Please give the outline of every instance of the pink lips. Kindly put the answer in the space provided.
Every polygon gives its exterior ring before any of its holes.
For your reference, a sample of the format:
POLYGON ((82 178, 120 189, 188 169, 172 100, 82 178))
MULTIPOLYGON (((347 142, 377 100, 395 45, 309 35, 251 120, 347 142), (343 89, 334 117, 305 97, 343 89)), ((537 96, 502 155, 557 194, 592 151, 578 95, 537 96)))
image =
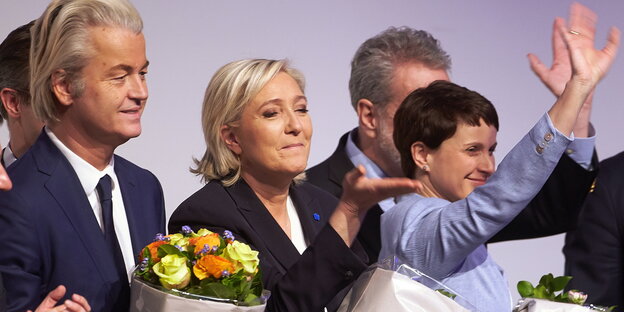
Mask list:
POLYGON ((291 149, 301 147, 305 146, 304 145, 300 143, 295 143, 297 144, 290 144, 286 146, 282 147, 282 149, 291 149))
POLYGON ((482 185, 484 185, 487 181, 487 177, 479 178, 474 178, 468 177, 466 178, 475 184, 482 185))

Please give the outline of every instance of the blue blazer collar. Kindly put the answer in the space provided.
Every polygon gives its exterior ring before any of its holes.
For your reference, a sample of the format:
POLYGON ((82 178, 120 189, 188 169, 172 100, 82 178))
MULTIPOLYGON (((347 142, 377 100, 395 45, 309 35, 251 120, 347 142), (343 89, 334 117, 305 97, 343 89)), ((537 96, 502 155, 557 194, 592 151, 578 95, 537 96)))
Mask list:
MULTIPOLYGON (((95 216, 77 175, 69 162, 46 134, 43 130, 37 141, 33 146, 31 152, 38 171, 50 177, 45 183, 45 187, 58 204, 72 224, 77 235, 88 252, 104 280, 114 278, 116 274, 114 260, 104 246, 106 246, 103 233, 95 216)), ((117 168, 117 161, 115 170, 119 180, 133 243, 133 250, 137 255, 141 247, 135 246, 135 230, 134 221, 138 218, 127 211, 132 211, 131 207, 136 204, 133 190, 134 184, 134 177, 125 173, 123 168, 117 168)))

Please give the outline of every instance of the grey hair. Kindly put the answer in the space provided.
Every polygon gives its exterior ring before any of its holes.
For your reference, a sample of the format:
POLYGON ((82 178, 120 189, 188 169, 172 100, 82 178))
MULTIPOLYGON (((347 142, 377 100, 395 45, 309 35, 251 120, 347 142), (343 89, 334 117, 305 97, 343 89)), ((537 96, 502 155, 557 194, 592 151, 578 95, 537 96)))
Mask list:
POLYGON ((352 105, 356 110, 358 101, 362 99, 367 99, 376 105, 385 106, 392 98, 390 87, 395 67, 400 64, 412 62, 419 63, 434 70, 441 69, 448 71, 451 67, 451 58, 441 47, 438 40, 429 33, 422 30, 416 30, 405 26, 400 28, 392 27, 367 40, 360 46, 355 54, 351 63, 351 73, 349 83, 349 87, 352 105))
MULTIPOLYGON (((241 166, 240 159, 226 145, 221 136, 221 128, 225 125, 231 125, 239 121, 244 109, 271 79, 281 72, 285 72, 292 77, 303 92, 305 85, 304 77, 298 70, 291 68, 286 60, 247 59, 229 63, 220 68, 213 76, 207 86, 203 102, 202 115, 202 125, 206 146, 206 150, 201 160, 194 159, 195 167, 190 169, 192 173, 202 176, 202 181, 219 180, 224 186, 229 186, 237 182, 241 176, 241 166)), ((302 181, 305 177, 304 172, 294 179, 295 183, 302 181)))
POLYGON ((143 23, 139 14, 132 4, 126 0, 54 0, 48 6, 42 15, 31 29, 31 52, 30 89, 33 111, 38 118, 44 121, 58 120, 57 100, 51 89, 51 77, 57 70, 63 70, 70 85, 70 91, 74 97, 79 97, 84 90, 84 82, 81 76, 81 71, 93 55, 93 48, 90 39, 90 28, 101 26, 127 29, 137 34, 142 33, 143 23))

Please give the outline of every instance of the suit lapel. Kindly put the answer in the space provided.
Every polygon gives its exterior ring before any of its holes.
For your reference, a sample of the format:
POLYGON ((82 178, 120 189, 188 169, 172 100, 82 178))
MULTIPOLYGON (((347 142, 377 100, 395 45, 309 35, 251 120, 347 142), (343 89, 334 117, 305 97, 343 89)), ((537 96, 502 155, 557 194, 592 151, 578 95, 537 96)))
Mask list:
MULTIPOLYGON (((144 246, 140 246, 140 237, 139 233, 143 233, 142 228, 140 210, 136 208, 140 206, 139 197, 135 189, 137 184, 136 177, 126 168, 124 168, 124 163, 115 159, 115 173, 117 176, 122 196, 132 244, 133 251, 133 255, 138 255, 144 246)), ((136 260, 134 256, 133 258, 135 261, 134 265, 136 265, 136 260)))
POLYGON ((330 160, 328 165, 329 169, 329 174, 328 178, 334 183, 342 190, 342 181, 346 173, 355 168, 353 164, 349 158, 346 152, 346 146, 348 138, 350 132, 348 132, 340 138, 338 146, 334 153, 331 155, 330 160))
POLYGON ((43 144, 34 145, 33 157, 40 172, 50 176, 45 183, 45 187, 58 204, 74 228, 76 235, 81 241, 84 247, 88 251, 104 281, 116 274, 113 258, 106 252, 104 236, 78 178, 73 168, 64 156, 52 142, 44 132, 37 140, 44 140, 43 144))
POLYGON ((290 189, 290 195, 298 214, 305 238, 307 243, 311 244, 318 233, 327 220, 322 220, 321 217, 326 219, 326 216, 321 216, 322 212, 318 206, 318 200, 301 191, 296 185, 290 189), (318 219, 319 220, 315 220, 315 214, 318 219))
POLYGON ((264 248, 281 264, 283 268, 288 268, 294 264, 298 259, 300 255, 288 237, 281 228, 245 181, 241 179, 240 181, 230 187, 225 188, 235 202, 240 212, 250 226, 264 243, 264 248))

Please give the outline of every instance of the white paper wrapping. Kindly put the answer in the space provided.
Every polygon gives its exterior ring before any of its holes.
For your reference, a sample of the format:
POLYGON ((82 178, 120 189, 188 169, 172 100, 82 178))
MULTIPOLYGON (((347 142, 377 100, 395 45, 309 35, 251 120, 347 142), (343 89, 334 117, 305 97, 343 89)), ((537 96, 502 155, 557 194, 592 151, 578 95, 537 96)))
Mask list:
POLYGON ((516 309, 514 309, 514 312, 581 312, 602 311, 599 309, 591 308, 574 304, 554 302, 540 299, 528 298, 524 298, 526 299, 521 299, 520 303, 516 309))
POLYGON ((150 286, 134 277, 131 286, 131 291, 130 312, 179 312, 200 311, 229 312, 247 312, 264 311, 266 305, 247 307, 239 306, 229 303, 203 300, 191 299, 178 296, 161 291, 150 286))
POLYGON ((469 311, 453 301, 453 300, 413 280, 406 276, 396 272, 380 268, 375 268, 368 280, 358 280, 341 305, 338 311, 341 312, 370 312, 382 311, 403 312, 467 312, 469 311))

